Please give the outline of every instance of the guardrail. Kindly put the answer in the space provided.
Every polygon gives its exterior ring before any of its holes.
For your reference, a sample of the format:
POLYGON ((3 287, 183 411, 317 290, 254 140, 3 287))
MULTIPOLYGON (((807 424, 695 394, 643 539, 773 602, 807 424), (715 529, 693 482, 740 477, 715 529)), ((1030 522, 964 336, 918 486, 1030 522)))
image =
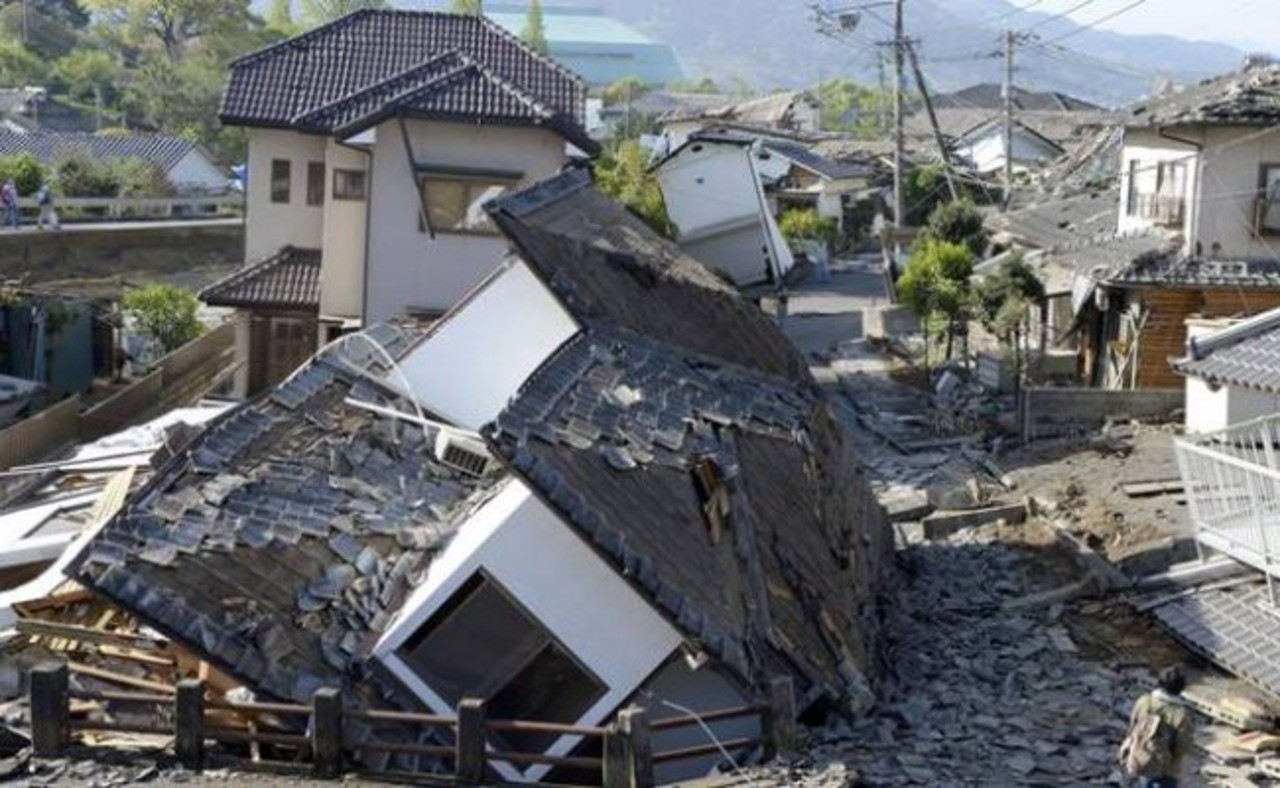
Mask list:
MULTIPOLYGON (((191 215, 206 215, 212 213, 243 213, 245 195, 236 193, 229 194, 168 197, 66 197, 54 199, 54 207, 61 219, 66 219, 75 213, 85 213, 96 219, 146 218, 169 218, 185 212, 191 215)), ((18 200, 19 209, 34 213, 39 207, 34 198, 25 197, 18 200)))
POLYGON ((336 689, 319 689, 307 704, 254 702, 242 703, 206 698, 205 682, 197 679, 180 680, 174 694, 70 691, 68 664, 52 661, 31 668, 28 678, 33 750, 37 757, 62 758, 75 731, 127 732, 173 736, 175 755, 186 768, 199 771, 205 763, 205 742, 282 746, 310 759, 313 775, 322 779, 337 779, 344 772, 344 721, 398 723, 424 730, 440 730, 455 740, 452 746, 401 741, 364 740, 353 746, 363 750, 428 756, 452 764, 454 781, 467 785, 490 784, 490 764, 544 765, 594 773, 605 788, 653 788, 655 765, 760 747, 767 759, 792 749, 796 740, 794 694, 790 677, 772 681, 767 702, 650 722, 645 709, 634 705, 620 711, 608 726, 582 726, 540 721, 488 719, 483 700, 463 699, 453 716, 380 709, 347 708, 336 689), (706 745, 654 752, 651 733, 747 717, 759 717, 763 736, 712 742, 706 745), (491 749, 489 732, 551 733, 601 741, 601 757, 565 756, 491 749), (72 699, 146 707, 173 721, 171 725, 72 718, 69 705, 72 699), (224 723, 227 712, 255 721, 269 715, 294 721, 288 732, 232 728, 224 723))

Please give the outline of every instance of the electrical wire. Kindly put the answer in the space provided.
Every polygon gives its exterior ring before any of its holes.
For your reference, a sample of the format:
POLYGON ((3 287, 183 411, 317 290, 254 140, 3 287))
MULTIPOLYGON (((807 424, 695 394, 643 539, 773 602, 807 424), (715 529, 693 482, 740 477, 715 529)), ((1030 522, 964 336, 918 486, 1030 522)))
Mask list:
POLYGON ((1087 7, 1097 1, 1095 0, 1081 0, 1083 1, 1064 11, 1056 13, 1048 17, 1028 26, 1021 32, 1027 35, 1030 31, 1038 29, 1061 19, 1067 18, 1072 14, 1087 7))
POLYGON ((1073 30, 1044 42, 1047 45, 1056 43, 1094 28, 1101 24, 1114 19, 1139 7, 1145 4, 1149 0, 1132 0, 1134 1, 1121 8, 1083 25, 1073 30))

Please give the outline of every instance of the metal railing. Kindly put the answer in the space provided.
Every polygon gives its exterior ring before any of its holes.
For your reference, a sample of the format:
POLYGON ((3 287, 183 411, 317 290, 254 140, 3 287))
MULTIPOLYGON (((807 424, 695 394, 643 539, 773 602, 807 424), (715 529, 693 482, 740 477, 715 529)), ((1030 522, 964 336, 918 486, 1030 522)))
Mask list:
MULTIPOLYGON (((99 220, 106 219, 115 220, 131 218, 146 219, 164 219, 242 213, 245 201, 244 195, 239 193, 165 197, 64 197, 54 200, 54 207, 64 221, 84 216, 99 220)), ((19 210, 33 214, 39 207, 34 198, 24 197, 18 200, 19 210)))
POLYGON ((1230 556, 1265 573, 1272 599, 1276 601, 1274 578, 1280 575, 1280 413, 1232 426, 1220 431, 1175 439, 1175 450, 1198 546, 1207 547, 1230 556))

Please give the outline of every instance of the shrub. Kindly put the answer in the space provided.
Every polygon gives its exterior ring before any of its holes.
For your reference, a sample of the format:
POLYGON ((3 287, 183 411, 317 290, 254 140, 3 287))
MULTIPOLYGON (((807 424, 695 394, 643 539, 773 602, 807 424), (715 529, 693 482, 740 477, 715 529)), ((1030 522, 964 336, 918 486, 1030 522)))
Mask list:
POLYGON ((71 153, 61 157, 53 164, 53 177, 58 193, 66 197, 115 197, 118 193, 119 184, 108 163, 92 159, 81 153, 71 153))
POLYGON ((46 178, 46 170, 31 153, 24 153, 16 156, 0 158, 0 182, 13 178, 20 195, 32 195, 37 191, 46 178))
POLYGON ((970 200, 958 200, 939 204, 930 214, 924 235, 928 239, 964 245, 976 256, 981 257, 986 248, 987 239, 983 215, 970 200))
POLYGON ((141 332, 156 341, 167 354, 199 336, 204 328, 197 319, 198 301, 195 295, 188 290, 168 285, 155 284, 131 290, 125 293, 123 303, 124 312, 135 321, 141 332))
POLYGON ((786 239, 792 243, 805 240, 831 241, 838 232, 838 223, 832 219, 820 217, 815 209, 792 209, 784 212, 779 221, 779 228, 786 239))

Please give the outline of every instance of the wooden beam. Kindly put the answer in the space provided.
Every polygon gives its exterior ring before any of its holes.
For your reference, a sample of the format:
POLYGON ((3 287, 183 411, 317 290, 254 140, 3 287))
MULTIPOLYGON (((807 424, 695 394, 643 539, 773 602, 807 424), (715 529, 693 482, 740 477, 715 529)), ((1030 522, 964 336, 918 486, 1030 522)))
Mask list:
POLYGON ((68 676, 68 665, 61 662, 51 662, 36 666, 30 672, 29 697, 32 731, 32 740, 34 752, 37 757, 48 758, 58 757, 62 755, 70 740, 68 676))
POLYGON ((109 632, 81 625, 57 623, 38 619, 20 619, 15 622, 15 627, 19 633, 34 636, 45 636, 53 638, 61 638, 77 642, 100 644, 108 644, 124 648, 160 651, 168 645, 146 636, 119 632, 109 632))
POLYGON ((176 689, 173 685, 134 677, 76 662, 67 663, 71 672, 80 675, 88 676, 124 686, 172 695, 176 693, 176 689))

